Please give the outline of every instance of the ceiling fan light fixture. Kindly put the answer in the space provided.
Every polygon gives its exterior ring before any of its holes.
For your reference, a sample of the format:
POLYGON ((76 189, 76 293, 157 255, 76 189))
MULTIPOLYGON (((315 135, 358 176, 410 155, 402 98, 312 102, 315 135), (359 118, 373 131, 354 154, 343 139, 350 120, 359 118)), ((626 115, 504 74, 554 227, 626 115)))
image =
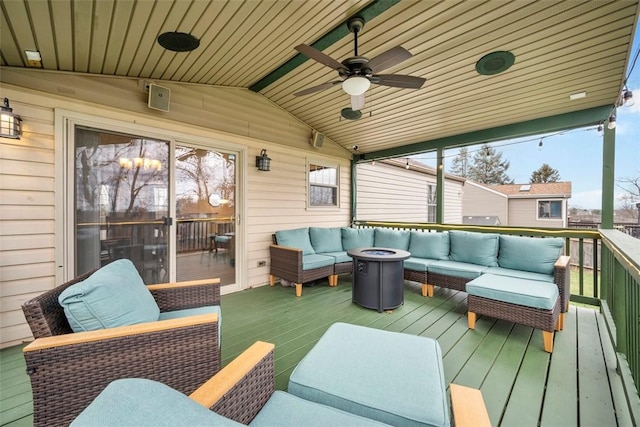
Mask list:
POLYGON ((346 79, 342 84, 343 90, 348 94, 354 96, 358 96, 363 94, 370 88, 371 82, 366 77, 360 76, 351 76, 346 79))

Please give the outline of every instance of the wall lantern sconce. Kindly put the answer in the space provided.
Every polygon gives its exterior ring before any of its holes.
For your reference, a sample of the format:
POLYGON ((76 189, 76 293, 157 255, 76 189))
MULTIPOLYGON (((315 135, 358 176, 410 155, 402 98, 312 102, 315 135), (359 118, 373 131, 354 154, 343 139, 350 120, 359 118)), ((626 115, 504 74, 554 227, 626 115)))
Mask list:
POLYGON ((3 137, 15 139, 20 139, 21 123, 22 119, 17 115, 13 113, 13 109, 9 107, 9 102, 8 98, 4 98, 4 104, 0 108, 0 136, 3 137))
POLYGON ((270 171, 270 165, 271 159, 267 156, 266 149, 263 149, 260 156, 256 156, 256 166, 259 171, 270 171))

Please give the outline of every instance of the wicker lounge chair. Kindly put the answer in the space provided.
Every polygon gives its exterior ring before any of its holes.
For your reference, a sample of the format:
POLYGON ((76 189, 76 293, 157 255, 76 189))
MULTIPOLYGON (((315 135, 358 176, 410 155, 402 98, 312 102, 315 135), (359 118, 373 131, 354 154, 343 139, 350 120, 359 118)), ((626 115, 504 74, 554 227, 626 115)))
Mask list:
MULTIPOLYGON (((158 380, 184 393, 190 393, 220 369, 220 355, 218 331, 218 316, 214 313, 78 333, 73 333, 57 297, 64 289, 87 278, 91 272, 66 283, 24 303, 22 308, 36 340, 25 347, 24 354, 33 392, 34 426, 67 425, 113 380, 125 377, 136 377, 158 380)), ((219 278, 148 286, 161 312, 216 305, 220 304, 219 278)))

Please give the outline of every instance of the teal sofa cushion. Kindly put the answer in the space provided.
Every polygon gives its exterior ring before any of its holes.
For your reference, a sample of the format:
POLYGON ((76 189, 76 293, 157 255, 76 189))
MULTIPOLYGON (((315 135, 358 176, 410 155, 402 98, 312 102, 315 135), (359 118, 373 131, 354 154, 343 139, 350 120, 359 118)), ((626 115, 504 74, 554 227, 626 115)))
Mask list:
POLYGON ((334 263, 338 263, 351 262, 352 258, 348 255, 346 251, 341 251, 337 252, 330 252, 322 253, 323 256, 330 256, 334 258, 334 263))
POLYGON ((410 232, 403 230, 394 230, 382 228, 376 228, 374 235, 374 246, 377 247, 390 248, 404 250, 408 250, 410 237, 410 232))
POLYGON ((304 255, 308 255, 315 254, 315 251, 311 243, 309 232, 309 228, 300 228, 298 229, 284 230, 276 231, 276 241, 278 245, 302 249, 304 255))
POLYGON ((288 392, 304 399, 333 407, 354 414, 396 426, 450 426, 450 415, 444 377, 441 348, 434 339, 342 323, 334 323, 296 367, 290 376, 288 392))
POLYGON ((410 238, 409 251, 413 257, 440 260, 448 260, 450 247, 448 232, 422 232, 412 231, 410 234, 410 238))
POLYGON ((374 229, 370 228, 356 229, 355 228, 341 227, 342 237, 342 242, 343 250, 347 251, 356 248, 365 248, 374 246, 374 229))
POLYGON ((499 241, 499 247, 498 265, 503 268, 528 271, 536 273, 547 274, 553 274, 554 270, 554 265, 561 254, 564 244, 563 238, 543 238, 501 235, 499 241))
POLYGON ((403 268, 406 269, 415 271, 426 272, 429 265, 434 263, 437 260, 412 257, 411 257, 403 261, 403 268))
POLYGON ((499 267, 488 267, 482 274, 491 274, 495 275, 513 277, 523 279, 535 280, 549 282, 554 283, 554 274, 548 274, 536 273, 528 271, 508 269, 503 268, 499 267))
POLYGON ((491 267, 499 265, 497 261, 499 245, 499 235, 491 233, 480 233, 454 230, 449 232, 450 240, 450 251, 449 256, 450 260, 455 261, 469 263, 491 267))
POLYGON ((480 276, 488 268, 484 266, 462 262, 452 261, 434 261, 427 266, 428 273, 432 273, 468 279, 473 279, 480 276))
POLYGON ((143 282, 133 263, 127 259, 119 259, 99 269, 86 279, 68 287, 59 296, 58 300, 63 309, 73 331, 78 332, 102 329, 154 321, 158 320, 160 311, 153 297, 143 282))
POLYGON ((335 264, 335 258, 331 256, 322 255, 316 254, 310 255, 303 255, 303 270, 310 270, 323 267, 329 266, 335 264))
POLYGON ((466 291, 468 294, 508 303, 547 310, 551 310, 555 305, 559 297, 559 291, 557 285, 547 282, 486 274, 478 278, 471 281, 466 284, 466 291))
POLYGON ((181 393, 161 383, 146 379, 130 378, 116 380, 110 383, 78 416, 70 425, 74 427, 127 426, 151 427, 174 426, 206 426, 239 427, 243 425, 213 412, 181 393))
POLYGON ((338 252, 343 251, 342 242, 342 237, 341 228, 338 227, 334 228, 328 228, 310 227, 309 229, 310 239, 315 253, 338 252))
POLYGON ((315 427, 340 426, 382 426, 386 425, 373 420, 348 413, 331 407, 308 401, 282 391, 275 391, 257 415, 248 425, 252 427, 294 426, 315 427))

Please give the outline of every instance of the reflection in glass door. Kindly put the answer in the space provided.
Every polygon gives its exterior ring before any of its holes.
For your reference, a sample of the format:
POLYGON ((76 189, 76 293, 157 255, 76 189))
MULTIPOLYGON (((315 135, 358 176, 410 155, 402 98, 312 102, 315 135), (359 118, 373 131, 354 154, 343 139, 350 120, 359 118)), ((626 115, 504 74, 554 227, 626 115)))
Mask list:
POLYGON ((176 226, 176 268, 177 280, 192 280, 216 277, 220 278, 222 286, 235 284, 236 238, 235 218, 236 200, 236 156, 232 153, 182 146, 177 146, 175 150, 176 226))
POLYGON ((167 281, 170 275, 168 237, 169 224, 169 176, 168 163, 169 143, 165 141, 99 130, 77 126, 75 130, 74 164, 75 170, 75 276, 82 274, 122 258, 130 259, 134 263, 145 283, 157 283, 167 281))

